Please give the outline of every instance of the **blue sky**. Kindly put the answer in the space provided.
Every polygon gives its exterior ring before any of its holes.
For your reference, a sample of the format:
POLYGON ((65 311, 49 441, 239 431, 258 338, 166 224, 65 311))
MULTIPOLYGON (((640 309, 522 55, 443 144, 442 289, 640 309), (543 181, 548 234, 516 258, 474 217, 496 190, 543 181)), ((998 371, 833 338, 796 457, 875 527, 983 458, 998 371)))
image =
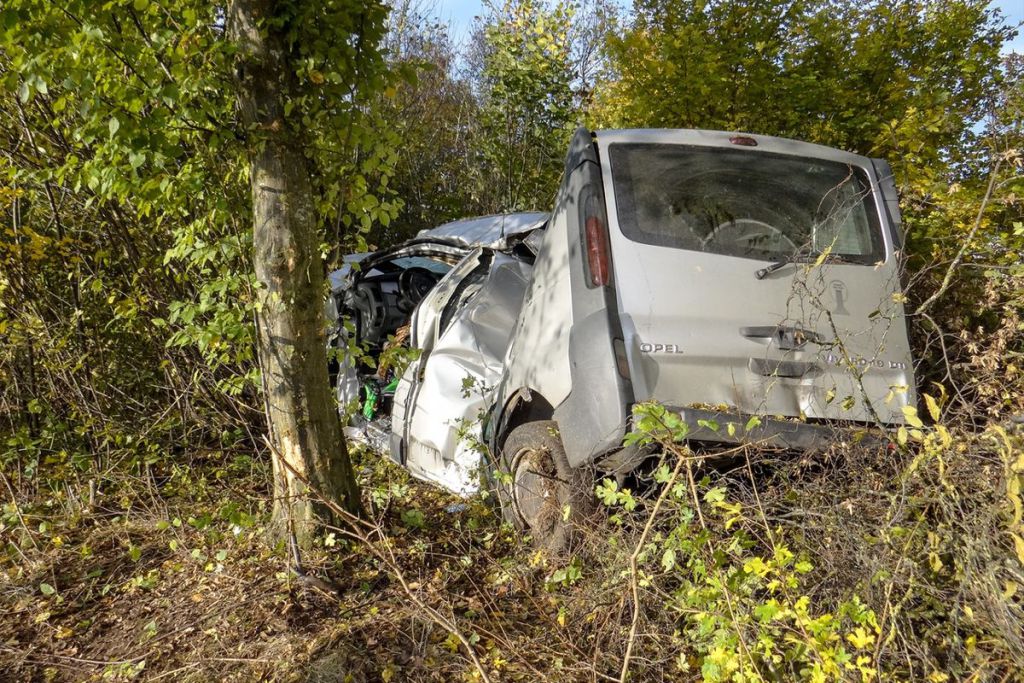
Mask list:
MULTIPOLYGON (((1012 24, 1024 22, 1024 0, 1001 0, 993 3, 991 5, 1001 8, 1003 12, 1008 18, 1008 22, 1012 24)), ((1022 30, 1014 40, 1005 46, 1004 52, 1009 52, 1014 51, 1020 53, 1024 53, 1024 30, 1022 30)))
MULTIPOLYGON (((436 13, 441 21, 449 23, 453 28, 453 36, 457 42, 464 39, 473 21, 473 17, 482 13, 482 0, 436 0, 436 13)), ((1024 22, 1024 0, 994 0, 992 6, 999 7, 1008 19, 1008 23, 1014 24, 1024 22)), ((1024 52, 1024 35, 1018 35, 1014 41, 1005 46, 1004 52, 1024 52)))

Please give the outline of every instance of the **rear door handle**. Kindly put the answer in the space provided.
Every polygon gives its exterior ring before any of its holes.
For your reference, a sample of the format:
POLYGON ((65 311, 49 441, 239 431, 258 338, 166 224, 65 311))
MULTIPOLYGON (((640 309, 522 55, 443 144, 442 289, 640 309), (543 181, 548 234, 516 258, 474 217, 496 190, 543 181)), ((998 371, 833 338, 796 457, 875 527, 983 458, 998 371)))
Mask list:
POLYGON ((763 340, 767 343, 774 342, 777 348, 781 350, 797 350, 801 348, 808 342, 820 344, 822 340, 817 333, 797 327, 781 326, 753 326, 740 328, 740 334, 748 339, 763 340))

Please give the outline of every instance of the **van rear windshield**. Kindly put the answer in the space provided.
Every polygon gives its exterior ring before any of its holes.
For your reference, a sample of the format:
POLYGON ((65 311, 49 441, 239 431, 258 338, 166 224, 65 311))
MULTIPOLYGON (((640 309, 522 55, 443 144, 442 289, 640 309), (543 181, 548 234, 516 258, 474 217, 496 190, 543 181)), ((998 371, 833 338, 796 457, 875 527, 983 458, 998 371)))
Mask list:
POLYGON ((609 151, 619 227, 627 238, 642 243, 753 259, 778 260, 805 253, 810 256, 826 252, 853 262, 872 264, 884 259, 883 243, 868 179, 861 169, 843 163, 741 149, 660 144, 637 144, 613 143, 609 151))

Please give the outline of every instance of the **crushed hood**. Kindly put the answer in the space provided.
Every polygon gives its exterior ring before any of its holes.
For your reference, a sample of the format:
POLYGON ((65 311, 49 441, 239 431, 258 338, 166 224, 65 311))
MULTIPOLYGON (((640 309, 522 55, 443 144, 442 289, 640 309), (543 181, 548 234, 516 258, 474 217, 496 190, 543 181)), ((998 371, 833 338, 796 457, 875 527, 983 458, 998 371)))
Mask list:
POLYGON ((527 233, 543 226, 549 217, 548 213, 538 212, 498 214, 488 216, 456 220, 432 229, 420 231, 415 239, 421 241, 428 239, 443 239, 461 244, 467 247, 481 246, 499 250, 506 248, 508 238, 527 233))

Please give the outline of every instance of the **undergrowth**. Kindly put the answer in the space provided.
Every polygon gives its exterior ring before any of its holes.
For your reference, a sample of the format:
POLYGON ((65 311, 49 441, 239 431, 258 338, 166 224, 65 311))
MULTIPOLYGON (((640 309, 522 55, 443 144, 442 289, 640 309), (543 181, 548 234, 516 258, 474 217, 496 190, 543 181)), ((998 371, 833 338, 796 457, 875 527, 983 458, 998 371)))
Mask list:
POLYGON ((608 581, 622 575, 626 554, 638 552, 637 570, 620 581, 637 581, 640 608, 633 678, 692 677, 707 680, 1021 680, 1024 663, 1024 541, 1021 536, 1021 483, 1024 473, 1021 437, 996 424, 978 435, 952 434, 940 424, 928 427, 914 414, 904 450, 845 444, 819 456, 789 457, 741 448, 714 470, 702 465, 703 458, 676 444, 686 429, 655 405, 650 436, 662 443, 668 455, 653 476, 667 486, 656 501, 638 498, 607 481, 597 491, 611 509, 618 553, 596 551, 608 581))
POLYGON ((538 552, 501 522, 486 499, 463 501, 413 481, 387 462, 363 453, 360 468, 372 532, 358 545, 337 529, 303 557, 300 575, 287 548, 265 544, 269 505, 260 460, 224 466, 197 460, 195 470, 113 484, 92 509, 55 492, 30 500, 11 486, 0 525, 4 541, 0 634, 0 678, 7 680, 509 680, 706 680, 711 681, 1024 680, 1024 535, 1021 500, 1024 454, 1021 435, 997 424, 971 435, 917 421, 906 434, 907 448, 893 450, 844 444, 825 454, 796 456, 745 448, 711 460, 680 445, 681 426, 652 405, 636 439, 658 441, 664 453, 647 494, 606 479, 596 489, 604 510, 579 531, 573 552, 556 558, 538 552))

